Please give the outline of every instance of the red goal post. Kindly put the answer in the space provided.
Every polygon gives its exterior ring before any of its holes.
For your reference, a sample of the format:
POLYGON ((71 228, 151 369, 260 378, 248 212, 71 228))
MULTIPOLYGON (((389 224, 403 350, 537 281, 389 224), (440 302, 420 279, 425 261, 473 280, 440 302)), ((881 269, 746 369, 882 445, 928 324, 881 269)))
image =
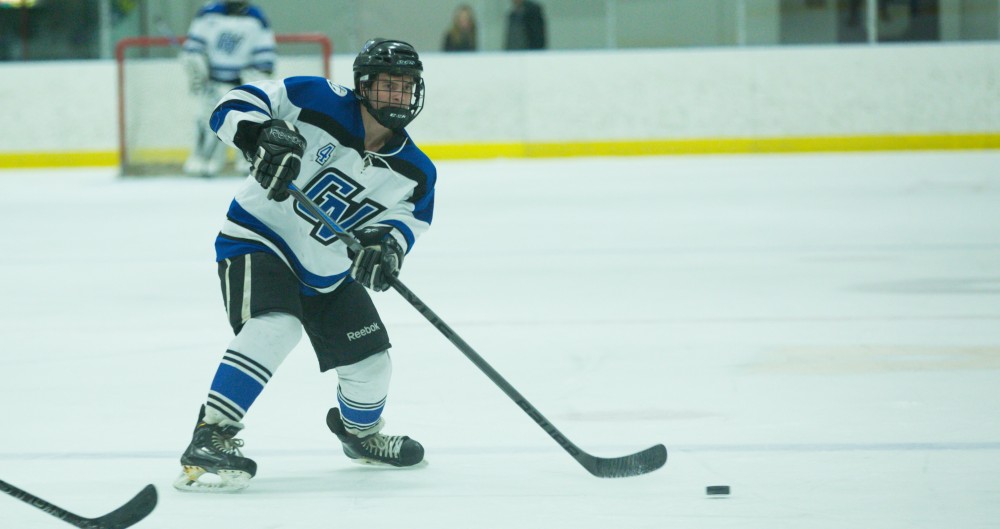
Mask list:
MULTIPOLYGON (((188 91, 187 79, 178 58, 185 37, 131 37, 120 40, 116 45, 119 164, 122 175, 161 174, 179 174, 181 165, 194 144, 197 101, 188 91)), ((319 33, 276 34, 277 52, 275 79, 296 75, 316 75, 331 78, 332 43, 327 36, 319 33)))

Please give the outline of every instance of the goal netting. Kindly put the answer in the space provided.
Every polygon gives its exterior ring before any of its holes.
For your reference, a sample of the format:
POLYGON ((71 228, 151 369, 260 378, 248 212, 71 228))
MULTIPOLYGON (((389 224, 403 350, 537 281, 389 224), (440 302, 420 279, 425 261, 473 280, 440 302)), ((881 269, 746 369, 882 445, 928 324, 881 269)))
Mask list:
MULTIPOLYGON (((200 103, 188 90, 188 80, 178 57, 183 40, 164 37, 138 37, 122 39, 115 47, 118 73, 119 155, 121 174, 126 176, 181 174, 182 165, 193 147, 196 133, 195 123, 200 103)), ((332 46, 328 38, 321 34, 278 34, 277 39, 277 58, 274 77, 279 78, 297 75, 316 75, 330 78, 332 46)), ((234 156, 231 152, 225 172, 232 172, 231 160, 234 156)))

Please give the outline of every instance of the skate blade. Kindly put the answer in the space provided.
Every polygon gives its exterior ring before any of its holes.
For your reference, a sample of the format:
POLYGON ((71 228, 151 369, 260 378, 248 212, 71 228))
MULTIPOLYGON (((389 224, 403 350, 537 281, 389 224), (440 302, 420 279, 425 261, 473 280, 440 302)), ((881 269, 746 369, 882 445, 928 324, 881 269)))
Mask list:
POLYGON ((252 476, 246 472, 235 470, 221 470, 216 473, 209 473, 204 468, 196 466, 183 466, 181 474, 176 479, 173 484, 174 488, 183 492, 218 493, 231 493, 238 492, 248 487, 252 476))
POLYGON ((424 467, 428 465, 427 459, 423 459, 419 462, 412 465, 404 466, 398 466, 393 464, 378 460, 363 458, 349 458, 350 461, 359 465, 381 468, 396 469, 412 469, 424 467))

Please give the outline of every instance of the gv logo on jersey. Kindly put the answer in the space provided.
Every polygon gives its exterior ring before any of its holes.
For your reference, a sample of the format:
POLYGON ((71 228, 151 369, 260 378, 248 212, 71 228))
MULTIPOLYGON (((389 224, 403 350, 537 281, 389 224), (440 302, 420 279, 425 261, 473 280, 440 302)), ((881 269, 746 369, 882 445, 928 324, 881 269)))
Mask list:
POLYGON ((323 165, 327 163, 331 156, 335 148, 332 143, 329 143, 317 151, 316 161, 319 165, 323 165))
POLYGON ((235 50, 239 47, 244 37, 238 33, 228 32, 221 33, 217 42, 216 43, 216 48, 221 51, 227 54, 233 54, 235 50))
MULTIPOLYGON (((325 170, 303 189, 303 193, 307 196, 340 227, 346 231, 375 217, 386 210, 385 206, 368 198, 358 199, 365 188, 342 172, 332 167, 325 170)), ((294 209, 299 216, 314 226, 310 235, 325 245, 329 245, 337 240, 335 233, 327 228, 321 221, 299 203, 296 202, 294 209)))

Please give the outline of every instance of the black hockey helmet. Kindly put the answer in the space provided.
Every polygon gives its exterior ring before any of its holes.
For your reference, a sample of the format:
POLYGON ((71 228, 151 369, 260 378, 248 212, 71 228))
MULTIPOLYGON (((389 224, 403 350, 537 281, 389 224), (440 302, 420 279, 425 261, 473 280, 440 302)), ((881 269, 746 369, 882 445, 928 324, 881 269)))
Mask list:
POLYGON ((422 73, 422 64, 414 47, 408 43, 393 39, 375 38, 367 41, 353 63, 355 94, 372 116, 382 125, 393 130, 401 129, 411 122, 423 108, 425 89, 422 73), (412 93, 403 93, 403 106, 386 105, 376 109, 369 98, 371 84, 380 73, 411 76, 414 84, 412 93))
POLYGON ((227 15, 237 15, 242 16, 248 13, 250 5, 250 1, 230 0, 226 0, 223 2, 227 15))

